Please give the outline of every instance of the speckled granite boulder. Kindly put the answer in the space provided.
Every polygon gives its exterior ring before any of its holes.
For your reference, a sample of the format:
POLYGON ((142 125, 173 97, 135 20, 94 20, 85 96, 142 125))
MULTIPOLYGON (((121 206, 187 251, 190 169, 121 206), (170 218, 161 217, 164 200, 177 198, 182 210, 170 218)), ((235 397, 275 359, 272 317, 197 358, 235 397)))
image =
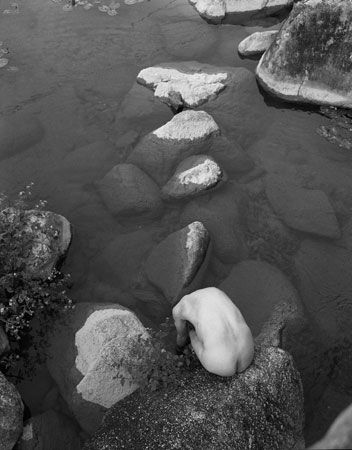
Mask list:
POLYGON ((203 17, 210 22, 215 23, 220 23, 225 20, 231 21, 231 23, 244 23, 252 19, 256 19, 270 15, 292 5, 294 0, 190 0, 190 2, 200 14, 203 17))
POLYGON ((226 179, 226 176, 224 172, 214 159, 206 155, 196 155, 185 159, 177 168, 173 176, 162 189, 162 192, 165 198, 175 199, 190 198, 207 192, 213 189, 226 179))
POLYGON ((156 215, 162 210, 162 203, 159 189, 152 179, 138 167, 132 164, 118 164, 109 171, 102 180, 97 183, 98 189, 103 200, 109 210, 115 215, 123 215, 121 216, 141 214, 156 215))
POLYGON ((350 57, 352 41, 352 3, 348 0, 306 0, 296 2, 289 18, 282 27, 274 43, 263 56, 257 68, 257 77, 260 83, 267 91, 286 100, 352 108, 352 87, 351 74, 352 62, 350 57))
POLYGON ((22 432, 23 424, 23 404, 20 395, 14 386, 6 378, 0 371, 0 446, 1 450, 12 450, 22 432))
POLYGON ((118 304, 102 304, 78 303, 64 324, 57 326, 50 339, 49 357, 47 364, 50 373, 58 385, 60 393, 67 403, 70 409, 83 429, 89 433, 94 432, 99 425, 106 410, 114 404, 136 389, 137 385, 133 382, 129 383, 130 376, 126 371, 126 363, 134 361, 130 351, 138 336, 148 336, 147 332, 135 314, 118 304), (118 376, 122 374, 126 380, 124 384, 118 376))
POLYGON ((173 307, 182 296, 199 288, 202 281, 202 277, 207 266, 211 251, 209 234, 204 225, 200 222, 192 222, 184 228, 171 234, 154 248, 148 258, 145 265, 146 273, 150 281, 162 291, 165 297, 173 307))
POLYGON ((30 418, 26 423, 23 429, 23 433, 17 445, 16 450, 79 450, 81 447, 81 442, 79 436, 79 428, 68 417, 53 410, 48 410, 48 411, 30 418))
POLYGON ((304 443, 302 434, 303 420, 303 400, 301 382, 291 357, 283 350, 273 347, 257 347, 253 364, 244 372, 230 378, 221 378, 210 374, 200 367, 180 375, 174 387, 152 393, 147 391, 138 391, 113 407, 107 413, 99 430, 85 446, 85 450, 122 449, 168 449, 241 450, 250 448, 257 450, 288 449, 304 449, 304 443))
POLYGON ((271 31, 256 32, 252 34, 239 43, 238 50, 239 54, 243 56, 252 56, 261 54, 265 52, 270 46, 279 32, 275 30, 269 30, 271 31))

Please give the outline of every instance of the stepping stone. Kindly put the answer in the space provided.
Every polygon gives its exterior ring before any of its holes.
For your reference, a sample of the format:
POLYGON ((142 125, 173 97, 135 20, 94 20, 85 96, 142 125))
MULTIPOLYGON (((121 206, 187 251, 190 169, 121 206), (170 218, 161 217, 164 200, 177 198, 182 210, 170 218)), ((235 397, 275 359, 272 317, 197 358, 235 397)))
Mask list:
POLYGON ((279 31, 275 30, 270 30, 272 31, 256 32, 252 34, 246 38, 239 44, 238 49, 239 54, 243 56, 252 56, 259 55, 265 52, 270 46, 274 40, 279 31))

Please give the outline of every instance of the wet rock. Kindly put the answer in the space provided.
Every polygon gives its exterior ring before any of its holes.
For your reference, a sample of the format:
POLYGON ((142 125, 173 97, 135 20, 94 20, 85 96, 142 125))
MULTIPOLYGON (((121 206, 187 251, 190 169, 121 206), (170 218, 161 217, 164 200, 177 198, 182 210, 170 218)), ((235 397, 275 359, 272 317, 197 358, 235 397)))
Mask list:
POLYGON ((6 334, 2 326, 0 326, 0 357, 5 353, 10 350, 9 342, 6 334))
POLYGON ((200 367, 179 375, 174 388, 154 392, 138 391, 108 411, 104 419, 103 425, 86 445, 84 450, 101 450, 105 448, 138 448, 151 449, 156 448, 209 449, 238 449, 253 448, 257 449, 290 448, 301 449, 305 447, 302 435, 303 417, 303 399, 300 379, 290 356, 282 350, 274 347, 257 348, 253 364, 241 374, 226 379, 210 374, 200 367))
POLYGON ((308 449, 317 449, 315 450, 324 449, 347 449, 352 448, 352 405, 347 408, 338 416, 329 429, 324 437, 308 449))
POLYGON ((304 240, 295 258, 295 268, 298 279, 298 287, 301 298, 312 323, 316 325, 323 335, 325 342, 331 342, 339 338, 352 338, 349 316, 350 318, 352 311, 352 281, 350 276, 352 268, 352 252, 327 243, 304 240))
POLYGON ((47 363, 50 373, 58 385, 61 394, 79 423, 86 432, 91 433, 98 427, 105 411, 114 404, 135 390, 137 386, 131 379, 129 374, 126 370, 126 365, 134 361, 130 351, 137 338, 141 336, 147 337, 147 332, 139 320, 132 312, 118 304, 99 304, 81 303, 76 305, 74 310, 68 318, 66 324, 57 327, 52 336, 50 342, 49 358, 47 363), (123 375, 125 383, 118 376, 123 375))
POLYGON ((247 210, 247 197, 239 187, 229 182, 219 193, 215 192, 211 197, 203 196, 188 203, 181 214, 181 223, 186 224, 198 220, 202 222, 209 232, 214 246, 214 251, 217 257, 224 263, 234 263, 247 258, 248 253, 244 235, 247 210))
POLYGON ((350 218, 345 224, 342 229, 341 233, 341 237, 337 242, 336 240, 336 244, 345 248, 348 250, 352 251, 352 218, 350 218))
POLYGON ((2 159, 16 155, 16 154, 26 150, 41 141, 44 135, 44 130, 41 124, 37 118, 29 113, 17 112, 14 114, 0 120, 0 134, 1 138, 0 145, 0 159, 2 159))
POLYGON ((195 221, 184 228, 171 234, 153 249, 146 262, 145 269, 149 280, 162 291, 169 303, 174 306, 181 297, 186 294, 199 288, 202 281, 202 277, 207 266, 210 254, 210 239, 208 231, 201 222, 195 221))
POLYGON ((79 436, 79 430, 68 417, 52 410, 48 410, 42 414, 34 416, 27 421, 23 429, 23 433, 16 447, 19 450, 40 450, 44 449, 57 450, 78 450, 81 448, 81 444, 79 436))
POLYGON ((209 149, 208 154, 212 156, 222 167, 226 168, 226 174, 236 177, 240 174, 242 175, 252 170, 255 166, 254 162, 241 146, 236 140, 230 140, 223 136, 218 136, 213 142, 209 149))
POLYGON ((166 198, 170 198, 177 199, 193 197, 208 191, 216 187, 220 182, 225 180, 226 176, 218 164, 210 157, 206 155, 198 155, 187 158, 177 167, 174 175, 163 188, 162 191, 166 198))
POLYGON ((294 0, 241 0, 237 1, 225 0, 190 0, 190 2, 200 14, 203 17, 212 23, 220 23, 226 19, 230 20, 233 23, 245 23, 252 19, 256 19, 270 15, 292 5, 294 0))
POLYGON ((294 8, 289 18, 282 27, 273 45, 267 51, 263 56, 257 68, 257 77, 261 85, 268 91, 278 97, 291 101, 348 107, 352 107, 352 98, 350 74, 352 63, 350 57, 350 49, 352 42, 351 24, 352 12, 352 4, 347 0, 336 1, 332 0, 323 1, 315 0, 295 2, 294 8))
POLYGON ((184 159, 192 155, 206 150, 210 146, 213 136, 217 136, 220 133, 219 128, 211 116, 203 111, 184 111, 174 116, 174 118, 161 127, 144 137, 137 145, 128 157, 128 162, 134 164, 139 167, 147 173, 159 184, 164 184, 169 179, 178 163, 184 159))
POLYGON ((276 305, 283 302, 293 308, 297 309, 300 302, 297 292, 283 273, 275 267, 263 261, 246 260, 235 265, 227 278, 220 284, 219 288, 229 296, 240 310, 252 332, 253 336, 257 336, 260 331, 273 312, 276 305))
POLYGON ((20 396, 14 385, 9 382, 0 371, 0 442, 2 450, 12 450, 22 432, 23 424, 23 413, 24 407, 20 396))
POLYGON ((104 178, 97 183, 98 189, 105 204, 112 214, 117 215, 127 215, 144 214, 155 215, 159 213, 162 208, 162 203, 160 195, 160 191, 158 187, 150 177, 139 168, 132 164, 118 164, 106 174, 104 178))
POLYGON ((239 44, 238 49, 239 54, 243 56, 249 56, 258 55, 264 53, 270 46, 274 40, 278 32, 279 31, 273 30, 269 30, 271 31, 257 32, 252 34, 246 38, 239 44))
POLYGON ((284 222, 290 227, 305 232, 336 239, 340 237, 340 229, 335 214, 334 210, 324 192, 316 189, 306 189, 289 183, 279 177, 267 177, 266 192, 269 200, 275 211, 284 222))

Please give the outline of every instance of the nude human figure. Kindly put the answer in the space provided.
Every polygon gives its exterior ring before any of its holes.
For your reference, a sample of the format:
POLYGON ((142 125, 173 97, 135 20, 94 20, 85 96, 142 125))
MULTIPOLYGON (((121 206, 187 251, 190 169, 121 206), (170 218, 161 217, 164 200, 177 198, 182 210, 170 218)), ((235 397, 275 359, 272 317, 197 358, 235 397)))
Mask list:
POLYGON ((217 288, 212 287, 199 290, 184 296, 174 308, 172 312, 177 332, 177 345, 182 348, 186 343, 189 335, 193 349, 204 368, 214 374, 226 377, 245 370, 252 363, 254 352, 254 344, 252 334, 240 311, 226 294, 217 288), (188 332, 187 321, 195 327, 188 332))

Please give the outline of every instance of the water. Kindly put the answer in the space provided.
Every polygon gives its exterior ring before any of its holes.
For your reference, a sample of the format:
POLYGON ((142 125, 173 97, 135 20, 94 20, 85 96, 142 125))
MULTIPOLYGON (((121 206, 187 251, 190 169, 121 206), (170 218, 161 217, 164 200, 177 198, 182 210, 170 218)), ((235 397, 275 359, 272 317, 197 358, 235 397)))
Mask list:
MULTIPOLYGON (((94 185, 111 167, 124 159, 128 150, 139 137, 164 123, 172 117, 171 111, 150 117, 139 111, 144 105, 131 105, 140 115, 132 120, 124 120, 119 111, 125 97, 133 85, 137 74, 142 68, 168 61, 194 60, 220 66, 243 66, 254 72, 257 60, 241 60, 236 51, 239 42, 250 33, 264 29, 260 24, 249 27, 234 25, 210 25, 203 21, 186 0, 153 0, 131 5, 121 3, 116 15, 107 15, 94 6, 88 10, 80 6, 66 12, 62 4, 47 0, 19 0, 16 6, 7 0, 0 0, 0 13, 11 8, 16 12, 0 15, 0 39, 10 52, 4 55, 10 62, 0 69, 0 116, 5 118, 23 112, 38 118, 45 130, 44 138, 37 144, 0 161, 0 190, 13 195, 30 182, 35 182, 34 198, 48 200, 48 208, 66 216, 74 226, 74 239, 65 267, 75 282, 71 295, 77 301, 102 302, 116 301, 130 307, 142 317, 146 324, 158 324, 170 311, 161 297, 143 288, 137 274, 142 259, 152 246, 172 231, 179 228, 178 219, 182 207, 170 207, 160 221, 129 220, 119 221, 112 217, 103 204, 94 185)), ((328 121, 316 112, 292 107, 269 99, 254 83, 234 104, 226 123, 226 135, 237 139, 254 159, 267 171, 302 180, 322 189, 330 196, 339 218, 343 220, 352 207, 352 166, 349 152, 341 151, 316 133, 316 128, 328 121)), ((328 402, 329 414, 323 429, 342 407, 333 395, 328 402)), ((229 268, 209 269, 208 280, 219 280, 225 276, 229 268)), ((36 399, 27 392, 27 400, 35 411, 36 399)), ((46 381, 37 382, 37 391, 46 390, 46 381)), ((319 426, 315 425, 316 431, 307 430, 315 438, 320 436, 319 426)), ((276 19, 267 19, 265 26, 276 26, 276 19)))

